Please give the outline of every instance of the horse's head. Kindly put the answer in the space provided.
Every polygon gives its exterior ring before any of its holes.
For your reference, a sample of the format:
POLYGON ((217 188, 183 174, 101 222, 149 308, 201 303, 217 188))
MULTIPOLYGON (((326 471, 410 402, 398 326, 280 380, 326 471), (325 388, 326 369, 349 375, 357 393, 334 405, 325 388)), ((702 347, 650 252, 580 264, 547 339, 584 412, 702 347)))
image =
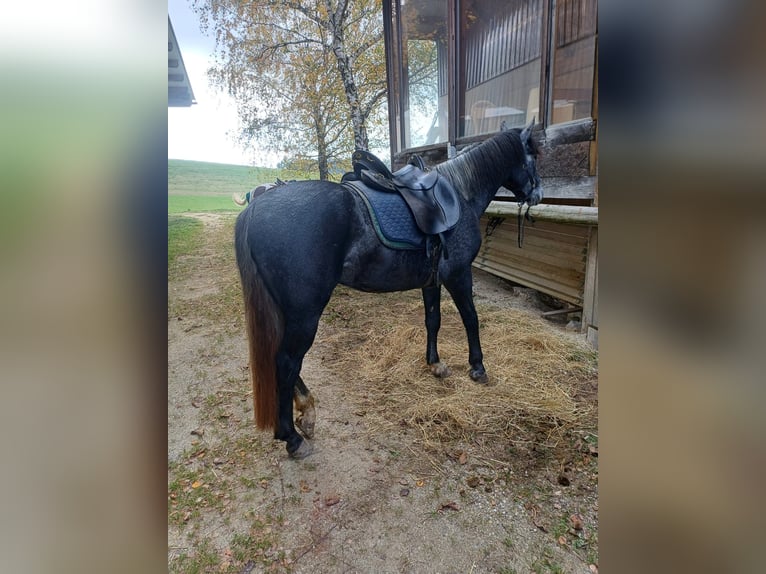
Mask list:
POLYGON ((525 202, 530 206, 537 205, 543 198, 541 183, 536 167, 536 160, 539 153, 538 143, 532 138, 533 119, 526 127, 522 129, 519 135, 523 150, 524 160, 515 167, 510 177, 504 186, 513 192, 516 199, 521 203, 525 202))

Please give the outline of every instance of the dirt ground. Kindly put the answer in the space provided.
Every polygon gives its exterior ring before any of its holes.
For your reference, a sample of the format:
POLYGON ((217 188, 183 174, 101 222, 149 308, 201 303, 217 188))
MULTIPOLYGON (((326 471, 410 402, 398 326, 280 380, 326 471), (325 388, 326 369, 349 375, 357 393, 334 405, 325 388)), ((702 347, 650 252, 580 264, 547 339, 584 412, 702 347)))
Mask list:
MULTIPOLYGON (((396 432, 379 433, 369 426, 364 412, 348 390, 355 383, 353 373, 335 372, 327 359, 334 351, 327 335, 339 327, 322 320, 315 344, 305 358, 302 375, 317 399, 317 423, 313 455, 299 462, 288 459, 282 443, 255 428, 252 418, 252 392, 248 380, 247 351, 236 268, 231 244, 234 216, 198 215, 205 225, 204 244, 197 253, 181 258, 168 274, 168 560, 170 572, 293 572, 297 573, 366 572, 461 573, 598 572, 598 455, 595 420, 554 449, 534 445, 512 448, 479 438, 426 447, 416 429, 403 426, 396 432)), ((535 318, 550 307, 534 292, 474 270, 476 304, 519 309, 535 318)), ((580 337, 565 330, 564 318, 549 325, 566 337, 580 337)), ((597 383, 594 376, 590 400, 596 401, 597 383)))

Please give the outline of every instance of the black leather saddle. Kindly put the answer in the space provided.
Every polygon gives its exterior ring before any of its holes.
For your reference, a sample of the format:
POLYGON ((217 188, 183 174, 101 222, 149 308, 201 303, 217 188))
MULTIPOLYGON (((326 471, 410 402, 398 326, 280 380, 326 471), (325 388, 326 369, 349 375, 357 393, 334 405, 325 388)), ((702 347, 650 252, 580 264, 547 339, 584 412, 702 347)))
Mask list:
POLYGON ((364 150, 356 150, 352 156, 353 172, 346 173, 341 180, 342 183, 354 183, 356 188, 358 181, 378 191, 397 193, 403 198, 413 215, 420 231, 427 235, 434 235, 442 233, 454 227, 460 216, 460 203, 457 193, 449 181, 435 171, 425 171, 425 167, 419 156, 414 156, 406 166, 393 173, 373 154, 364 150))

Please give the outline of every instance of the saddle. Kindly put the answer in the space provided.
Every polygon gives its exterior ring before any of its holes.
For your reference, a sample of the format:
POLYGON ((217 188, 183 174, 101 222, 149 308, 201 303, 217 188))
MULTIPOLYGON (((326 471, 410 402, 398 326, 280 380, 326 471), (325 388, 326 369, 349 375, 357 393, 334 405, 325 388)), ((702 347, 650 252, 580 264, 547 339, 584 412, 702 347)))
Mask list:
POLYGON ((380 192, 397 193, 401 196, 413 215, 418 228, 424 235, 438 235, 454 227, 460 216, 460 205, 458 194, 448 180, 434 171, 425 171, 425 167, 420 157, 414 156, 406 166, 393 173, 373 154, 364 150, 356 150, 352 156, 353 172, 345 173, 340 182, 350 184, 357 190, 363 192, 363 185, 380 192))

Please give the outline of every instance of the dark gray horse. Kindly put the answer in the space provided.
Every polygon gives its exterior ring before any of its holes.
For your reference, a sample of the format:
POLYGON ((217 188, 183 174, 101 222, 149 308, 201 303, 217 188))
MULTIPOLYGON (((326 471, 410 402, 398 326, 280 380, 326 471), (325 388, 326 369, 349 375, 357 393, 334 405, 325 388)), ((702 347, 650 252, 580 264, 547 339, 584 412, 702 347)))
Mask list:
POLYGON ((427 332, 426 360, 435 376, 447 376, 450 370, 438 359, 437 336, 441 321, 440 310, 441 283, 447 288, 457 306, 468 336, 470 377, 479 383, 487 382, 479 336, 479 324, 472 296, 471 264, 481 245, 479 219, 501 185, 511 190, 519 201, 534 205, 543 198, 536 169, 537 148, 531 137, 532 123, 524 129, 503 130, 480 145, 434 168, 459 192, 460 218, 454 227, 442 234, 444 252, 449 256, 434 262, 428 249, 393 250, 383 244, 374 230, 370 214, 359 194, 339 184, 325 181, 304 181, 288 183, 253 198, 236 222, 235 245, 245 303, 256 426, 262 429, 274 429, 274 438, 285 441, 289 455, 299 459, 311 453, 311 445, 296 430, 293 418, 293 399, 299 414, 296 422, 306 438, 313 437, 315 420, 314 399, 300 376, 303 358, 313 343, 321 315, 338 283, 366 292, 390 292, 422 288, 427 332))

